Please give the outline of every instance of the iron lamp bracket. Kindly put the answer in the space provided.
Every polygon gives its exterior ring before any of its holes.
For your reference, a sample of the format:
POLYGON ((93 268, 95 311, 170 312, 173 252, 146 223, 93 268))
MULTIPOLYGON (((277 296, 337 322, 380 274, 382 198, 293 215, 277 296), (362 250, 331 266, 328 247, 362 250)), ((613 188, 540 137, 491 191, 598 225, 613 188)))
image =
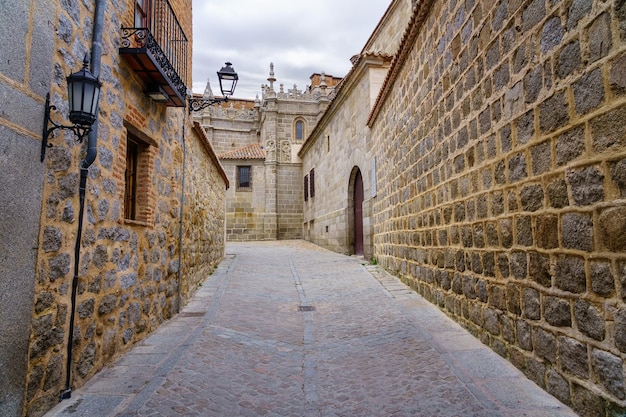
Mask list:
POLYGON ((81 143, 91 130, 91 126, 85 126, 77 124, 70 126, 61 125, 53 121, 50 117, 51 110, 57 110, 55 106, 50 104, 50 92, 46 96, 44 121, 42 134, 41 155, 40 159, 42 163, 45 158, 46 149, 54 146, 52 144, 48 143, 50 135, 57 129, 71 130, 77 137, 77 141, 81 143))
POLYGON ((228 101, 228 96, 221 98, 189 98, 189 115, 192 112, 199 111, 214 104, 216 104, 228 101))

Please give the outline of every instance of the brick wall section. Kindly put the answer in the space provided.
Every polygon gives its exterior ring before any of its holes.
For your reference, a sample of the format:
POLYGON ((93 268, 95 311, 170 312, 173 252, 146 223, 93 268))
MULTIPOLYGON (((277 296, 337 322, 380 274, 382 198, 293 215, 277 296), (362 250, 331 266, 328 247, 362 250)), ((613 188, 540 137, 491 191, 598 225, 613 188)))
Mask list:
MULTIPOLYGON (((85 201, 85 213, 79 270, 72 372, 72 388, 78 388, 107 363, 117 358, 178 310, 178 281, 181 264, 179 239, 183 172, 183 130, 192 131, 191 123, 184 108, 167 108, 150 100, 143 92, 145 88, 118 53, 121 22, 132 22, 133 2, 129 0, 106 6, 101 78, 103 83, 98 126, 98 157, 90 168, 85 201), (127 132, 132 129, 149 143, 145 164, 148 174, 138 178, 146 199, 139 202, 143 213, 136 222, 124 219, 125 156, 127 132)), ((65 382, 66 350, 78 209, 78 169, 85 145, 76 144, 72 134, 57 134, 54 148, 49 150, 45 162, 46 168, 32 327, 31 332, 25 415, 40 416, 57 403, 65 382)), ((182 261, 181 295, 183 303, 223 256, 223 195, 226 181, 219 174, 219 164, 210 159, 198 136, 187 133, 186 140, 188 148, 184 242, 185 257, 182 261)), ((65 76, 78 69, 83 56, 91 47, 91 26, 93 7, 88 10, 82 2, 60 2, 51 21, 55 26, 51 96, 61 113, 67 113, 65 76)), ((176 14, 191 40, 191 1, 172 1, 176 14)))
POLYGON ((584 416, 622 415, 626 411, 624 373, 626 354, 626 218, 624 169, 626 165, 626 4, 622 1, 470 0, 426 3, 433 3, 400 65, 396 65, 394 79, 372 125, 372 153, 378 161, 378 195, 373 206, 375 255, 380 263, 397 274, 541 386, 584 416))

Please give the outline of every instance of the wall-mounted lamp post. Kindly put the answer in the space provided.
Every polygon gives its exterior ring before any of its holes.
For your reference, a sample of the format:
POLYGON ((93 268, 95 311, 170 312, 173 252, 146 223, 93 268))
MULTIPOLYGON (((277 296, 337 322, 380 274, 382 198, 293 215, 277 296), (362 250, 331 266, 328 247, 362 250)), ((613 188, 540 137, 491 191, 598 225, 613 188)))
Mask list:
POLYGON ((83 68, 79 71, 70 75, 66 78, 68 87, 68 99, 70 112, 69 116, 72 126, 64 126, 56 123, 50 119, 50 110, 56 110, 55 105, 50 105, 50 94, 48 93, 46 97, 41 152, 41 163, 45 158, 46 148, 53 147, 48 142, 49 137, 54 130, 59 129, 65 129, 73 131, 80 142, 88 135, 95 120, 97 114, 101 83, 88 69, 89 60, 86 54, 83 63, 83 68))
POLYGON ((207 97, 197 98, 189 98, 189 113, 201 110, 216 103, 227 102, 230 96, 234 94, 235 89, 238 79, 238 75, 233 68, 231 62, 226 62, 224 67, 222 67, 217 73, 223 98, 216 98, 211 95, 207 97))

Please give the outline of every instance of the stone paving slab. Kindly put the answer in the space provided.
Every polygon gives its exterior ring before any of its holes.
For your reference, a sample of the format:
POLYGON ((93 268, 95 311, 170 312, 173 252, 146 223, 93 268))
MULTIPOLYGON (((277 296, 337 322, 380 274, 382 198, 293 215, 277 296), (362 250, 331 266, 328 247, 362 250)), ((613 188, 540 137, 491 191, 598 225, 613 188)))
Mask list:
POLYGON ((378 266, 367 265, 360 259, 330 252, 303 241, 229 243, 225 259, 179 315, 163 325, 115 363, 98 374, 50 412, 46 417, 113 416, 286 416, 302 417, 367 416, 475 416, 486 417, 575 416, 573 411, 542 390, 511 365, 477 340, 428 302, 378 266))

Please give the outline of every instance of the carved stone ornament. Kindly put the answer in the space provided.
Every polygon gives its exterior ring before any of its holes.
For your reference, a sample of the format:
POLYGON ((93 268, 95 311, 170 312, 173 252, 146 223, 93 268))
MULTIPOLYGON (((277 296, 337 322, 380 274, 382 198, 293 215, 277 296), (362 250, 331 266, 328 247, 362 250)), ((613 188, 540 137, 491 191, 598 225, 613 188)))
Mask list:
POLYGON ((281 161, 284 162, 291 162, 291 145, 289 141, 282 141, 281 144, 281 161))
POLYGON ((277 160, 276 149, 276 143, 274 139, 270 139, 266 141, 265 151, 266 149, 266 160, 269 161, 275 161, 277 160))

